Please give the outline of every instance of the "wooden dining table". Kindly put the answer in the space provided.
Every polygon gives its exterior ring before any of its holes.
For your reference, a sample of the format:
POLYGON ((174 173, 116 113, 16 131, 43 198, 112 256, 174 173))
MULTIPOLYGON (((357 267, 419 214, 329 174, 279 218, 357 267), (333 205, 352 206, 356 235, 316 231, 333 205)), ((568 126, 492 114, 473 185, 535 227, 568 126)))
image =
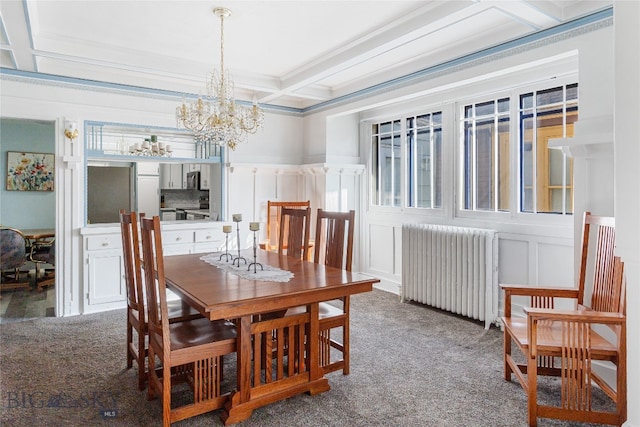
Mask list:
POLYGON ((284 282, 254 280, 240 277, 201 260, 202 254, 176 255, 163 258, 167 286, 183 300, 211 320, 232 319, 237 323, 237 376, 236 389, 230 395, 221 415, 224 425, 238 423, 250 417, 254 409, 304 392, 314 395, 329 390, 330 386, 320 367, 319 348, 319 303, 372 290, 372 284, 379 282, 377 278, 313 263, 259 249, 256 256, 259 263, 292 272, 294 277, 284 282), (287 309, 306 305, 306 312, 290 316, 282 316, 287 309), (265 314, 280 313, 274 316, 265 314))

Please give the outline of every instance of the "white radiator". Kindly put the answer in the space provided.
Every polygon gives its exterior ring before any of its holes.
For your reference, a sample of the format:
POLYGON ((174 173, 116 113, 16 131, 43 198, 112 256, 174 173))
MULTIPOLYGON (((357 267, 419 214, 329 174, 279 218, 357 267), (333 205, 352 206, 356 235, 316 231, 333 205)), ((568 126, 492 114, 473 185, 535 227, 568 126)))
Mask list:
POLYGON ((498 317, 498 243, 497 232, 493 230, 426 224, 403 224, 402 233, 402 285, 401 298, 403 302, 410 300, 485 322, 486 330, 498 317))

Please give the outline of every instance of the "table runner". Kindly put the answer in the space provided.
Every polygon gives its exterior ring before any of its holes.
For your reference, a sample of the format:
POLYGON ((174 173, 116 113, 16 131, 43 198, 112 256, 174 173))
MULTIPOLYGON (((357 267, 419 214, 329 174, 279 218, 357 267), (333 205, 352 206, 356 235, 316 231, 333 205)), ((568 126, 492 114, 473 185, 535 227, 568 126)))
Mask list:
POLYGON ((262 263, 263 269, 262 271, 258 265, 255 274, 253 266, 248 270, 248 266, 254 256, 244 256, 248 263, 241 262, 239 267, 230 261, 225 261, 225 256, 221 261, 220 256, 225 252, 217 252, 205 255, 200 258, 203 261, 216 267, 245 279, 253 280, 279 282, 288 282, 294 275, 292 272, 275 267, 262 263))

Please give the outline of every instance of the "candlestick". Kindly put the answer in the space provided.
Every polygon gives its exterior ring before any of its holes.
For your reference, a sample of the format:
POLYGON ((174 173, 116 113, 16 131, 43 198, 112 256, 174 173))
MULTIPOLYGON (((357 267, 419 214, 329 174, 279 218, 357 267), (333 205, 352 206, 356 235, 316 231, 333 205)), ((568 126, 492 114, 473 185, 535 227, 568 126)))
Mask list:
POLYGON ((242 218, 241 214, 233 214, 232 217, 234 222, 236 222, 237 228, 237 243, 238 255, 237 257, 233 259, 233 265, 235 265, 237 259, 238 263, 238 267, 240 267, 240 260, 243 260, 247 265, 247 262, 245 258, 241 256, 240 251, 240 241, 241 243, 240 237, 239 224, 242 220, 242 218))
POLYGON ((256 225, 256 229, 254 230, 252 229, 254 235, 253 238, 253 257, 254 261, 248 265, 247 271, 251 270, 251 266, 255 267, 254 268, 254 273, 257 273, 257 268, 258 264, 261 268, 261 270, 264 270, 262 264, 258 263, 257 260, 257 242, 256 238, 257 232, 259 229, 259 223, 255 222, 251 222, 253 223, 250 223, 250 230, 252 225, 256 225))
POLYGON ((249 227, 250 231, 259 231, 260 227, 259 228, 260 224, 259 222, 250 222, 249 227))
POLYGON ((228 263, 229 259, 233 259, 233 257, 228 251, 228 244, 229 234, 232 230, 232 229, 231 225, 224 225, 223 227, 223 231, 225 234, 225 251, 222 255, 221 253, 219 260, 221 260, 223 256, 228 263))

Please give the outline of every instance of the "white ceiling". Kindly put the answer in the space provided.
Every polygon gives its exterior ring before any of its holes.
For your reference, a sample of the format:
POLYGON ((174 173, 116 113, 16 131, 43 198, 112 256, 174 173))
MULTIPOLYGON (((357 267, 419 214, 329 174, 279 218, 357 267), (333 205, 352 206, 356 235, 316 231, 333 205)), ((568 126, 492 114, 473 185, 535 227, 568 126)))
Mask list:
POLYGON ((204 93, 207 74, 220 64, 220 19, 213 14, 214 7, 229 7, 233 15, 225 20, 224 61, 232 74, 238 99, 251 100, 254 96, 262 103, 297 108, 303 108, 458 58, 468 54, 552 27, 609 7, 614 1, 525 0, 479 1, 240 1, 150 1, 112 1, 2 0, 0 4, 1 34, 1 66, 11 69, 191 94, 204 93))

